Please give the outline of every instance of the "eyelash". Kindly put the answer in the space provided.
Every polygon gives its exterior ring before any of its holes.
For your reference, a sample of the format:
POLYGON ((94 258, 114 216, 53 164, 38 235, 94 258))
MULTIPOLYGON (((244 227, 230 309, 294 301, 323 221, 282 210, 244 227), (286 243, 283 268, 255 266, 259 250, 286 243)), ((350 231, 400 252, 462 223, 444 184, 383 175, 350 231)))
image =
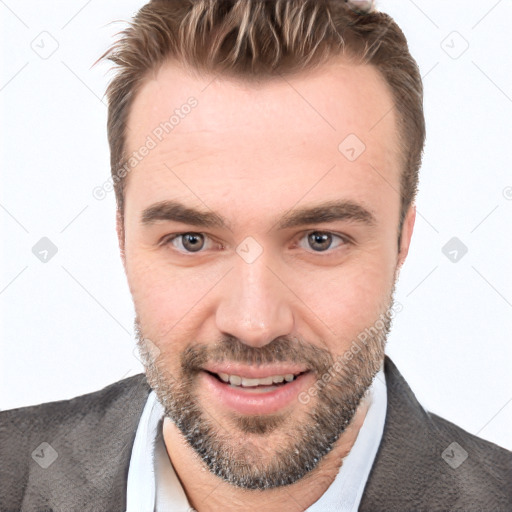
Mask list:
MULTIPOLYGON (((320 256, 325 255, 332 255, 338 248, 354 243, 348 236, 328 231, 314 230, 307 231, 309 232, 302 233, 298 241, 299 242, 306 238, 310 235, 314 233, 331 235, 333 238, 337 238, 340 240, 340 244, 333 249, 330 247, 324 251, 318 251, 310 250, 309 252, 320 256)), ((188 231, 186 232, 178 233, 165 237, 160 244, 165 246, 172 245, 172 242, 186 235, 202 235, 207 240, 212 240, 208 235, 198 232, 188 231)), ((177 250, 178 253, 186 255, 191 255, 203 253, 203 249, 195 252, 193 251, 177 250)))

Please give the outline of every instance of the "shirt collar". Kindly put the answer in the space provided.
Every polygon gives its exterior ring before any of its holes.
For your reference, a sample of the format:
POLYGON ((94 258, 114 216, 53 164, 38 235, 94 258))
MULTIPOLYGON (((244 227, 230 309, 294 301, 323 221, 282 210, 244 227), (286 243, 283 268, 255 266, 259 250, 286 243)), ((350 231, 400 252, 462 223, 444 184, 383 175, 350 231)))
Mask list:
MULTIPOLYGON (((162 436, 163 407, 157 399, 156 394, 153 390, 149 395, 139 422, 132 450, 127 483, 127 512, 156 511, 172 510, 176 512, 190 512, 191 508, 178 478, 169 459, 162 436)), ((369 392, 370 402, 365 419, 354 444, 348 455, 343 459, 343 463, 334 481, 320 498, 304 512, 356 512, 361 500, 367 480, 382 438, 387 408, 387 392, 384 371, 381 369, 376 376, 369 392)))

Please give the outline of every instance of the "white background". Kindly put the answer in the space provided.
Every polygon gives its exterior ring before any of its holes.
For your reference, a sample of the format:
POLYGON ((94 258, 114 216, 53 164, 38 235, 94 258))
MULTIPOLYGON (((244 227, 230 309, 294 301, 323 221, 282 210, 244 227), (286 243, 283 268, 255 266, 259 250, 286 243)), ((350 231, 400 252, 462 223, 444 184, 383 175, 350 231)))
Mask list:
MULTIPOLYGON (((106 135, 106 104, 101 100, 110 75, 106 63, 90 68, 124 25, 110 21, 129 19, 144 2, 135 0, 111 2, 72 0, 48 2, 1 0, 3 62, 0 81, 0 102, 2 107, 0 217, 2 239, 0 285, 1 340, 0 351, 0 409, 5 409, 77 396, 143 370, 134 355, 133 308, 117 249, 114 193, 100 201, 94 198, 91 191, 109 178, 109 156, 106 135), (59 251, 47 264, 37 260, 31 249, 43 237, 49 237, 59 251), (45 60, 33 50, 48 51, 58 44, 57 50, 45 60)), ((449 419, 468 431, 512 450, 512 347, 509 339, 512 326, 512 172, 512 47, 510 40, 512 1, 380 0, 379 9, 392 15, 405 33, 424 77, 426 118, 428 134, 418 200, 418 216, 411 251, 399 281, 396 298, 403 306, 390 336, 388 352, 426 408, 449 419), (468 252, 454 264, 440 250, 454 236, 468 247, 468 252)))

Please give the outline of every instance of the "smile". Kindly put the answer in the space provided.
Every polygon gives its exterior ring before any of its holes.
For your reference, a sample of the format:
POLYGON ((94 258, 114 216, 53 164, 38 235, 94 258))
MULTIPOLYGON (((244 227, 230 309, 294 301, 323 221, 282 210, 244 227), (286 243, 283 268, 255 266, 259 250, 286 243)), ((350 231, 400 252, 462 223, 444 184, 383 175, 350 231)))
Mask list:
POLYGON ((229 375, 225 373, 220 373, 218 374, 213 374, 218 376, 223 382, 228 382, 232 385, 237 387, 241 386, 242 387, 270 386, 273 384, 281 384, 286 381, 286 382, 290 382, 294 380, 298 375, 291 374, 280 375, 276 375, 263 378, 247 378, 236 375, 229 375))
POLYGON ((230 373, 219 371, 202 370, 200 374, 201 387, 205 388, 210 403, 216 403, 222 407, 242 414, 257 415, 274 413, 297 401, 297 397, 301 390, 306 388, 314 378, 314 373, 306 369, 289 369, 285 372, 276 371, 269 367, 264 370, 254 368, 244 372, 239 369, 238 373, 231 369, 230 373), (255 375, 258 373, 266 375, 255 375))

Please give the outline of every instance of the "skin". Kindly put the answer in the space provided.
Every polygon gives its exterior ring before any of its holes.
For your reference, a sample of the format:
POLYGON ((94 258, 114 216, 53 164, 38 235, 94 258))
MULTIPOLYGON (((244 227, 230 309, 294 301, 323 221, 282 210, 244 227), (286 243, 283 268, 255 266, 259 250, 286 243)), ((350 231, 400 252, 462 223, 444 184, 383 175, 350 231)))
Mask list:
MULTIPOLYGON (((129 116, 127 146, 128 154, 143 145, 149 133, 192 95, 199 104, 127 175, 124 219, 118 214, 118 236, 128 281, 143 334, 154 342, 170 375, 179 375, 179 355, 193 340, 212 344, 222 333, 234 336, 250 347, 263 347, 279 336, 297 336, 330 352, 334 358, 344 354, 358 334, 373 323, 386 308, 400 267, 408 252, 415 219, 415 207, 409 207, 402 229, 401 246, 397 247, 400 206, 400 175, 395 112, 390 92, 376 68, 336 60, 310 72, 255 85, 227 78, 192 75, 172 61, 165 64, 157 73, 148 78, 136 98, 129 116), (349 219, 315 223, 284 229, 275 226, 289 211, 339 199, 358 204, 373 214, 374 224, 349 219), (144 226, 140 217, 146 208, 166 199, 206 212, 215 212, 224 217, 230 228, 203 228, 176 221, 158 221, 144 226), (187 232, 204 233, 207 241, 203 251, 187 254, 180 242, 161 244, 165 236, 187 232), (366 145, 365 151, 352 163, 337 148, 348 134, 356 134, 366 145), (235 250, 248 236, 256 240, 263 252, 253 263, 247 263, 235 250), (309 247, 307 234, 316 231, 334 233, 333 247, 321 252, 309 247)), ((300 511, 317 501, 334 479, 345 455, 351 450, 369 406, 363 399, 352 422, 331 451, 307 477, 292 485, 264 491, 249 491, 234 487, 209 472, 169 418, 163 423, 166 448, 192 506, 200 512, 263 508, 269 511, 300 511)), ((287 435, 281 428, 267 436, 241 436, 230 419, 231 412, 215 405, 203 387, 196 391, 201 407, 225 429, 236 442, 251 442, 263 461, 269 460, 287 435)), ((307 405, 296 401, 285 411, 290 422, 302 421, 313 400, 307 405)))

